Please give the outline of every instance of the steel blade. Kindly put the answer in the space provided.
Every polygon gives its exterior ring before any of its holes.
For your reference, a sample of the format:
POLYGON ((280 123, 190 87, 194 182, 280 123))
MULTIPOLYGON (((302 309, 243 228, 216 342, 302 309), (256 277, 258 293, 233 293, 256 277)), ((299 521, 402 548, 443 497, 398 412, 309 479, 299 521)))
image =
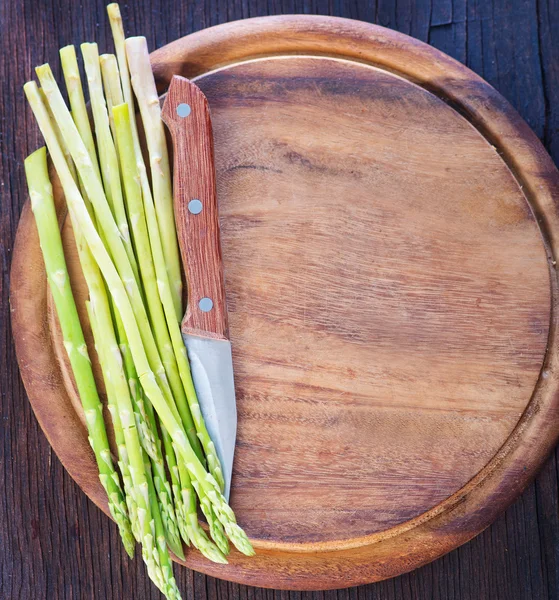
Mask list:
POLYGON ((191 335, 182 334, 189 357, 192 375, 202 413, 210 436, 215 445, 217 454, 222 466, 225 483, 225 498, 229 499, 236 436, 237 418, 231 347, 229 340, 207 338, 191 335))

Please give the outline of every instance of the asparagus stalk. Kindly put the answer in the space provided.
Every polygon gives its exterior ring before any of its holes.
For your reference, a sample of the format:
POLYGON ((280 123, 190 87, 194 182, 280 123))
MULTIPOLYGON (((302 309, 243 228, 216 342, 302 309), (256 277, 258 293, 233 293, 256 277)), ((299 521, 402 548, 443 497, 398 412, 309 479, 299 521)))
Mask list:
MULTIPOLYGON (((125 35, 120 10, 118 3, 110 3, 106 8, 109 19, 115 47, 115 51, 117 59, 123 95, 126 102, 129 106, 130 111, 132 114, 134 106, 128 66, 127 62, 125 44, 125 35)), ((134 127, 133 135, 135 142, 139 145, 138 130, 134 127)))
POLYGON ((105 95, 111 130, 116 144, 116 136, 114 128, 114 122, 112 114, 112 107, 124 102, 120 81, 117 60, 115 54, 102 54, 100 57, 100 64, 105 95))
POLYGON ((80 225, 76 221, 72 207, 69 207, 77 242, 80 260, 91 298, 88 308, 101 363, 110 396, 114 428, 119 451, 120 463, 128 495, 128 505, 137 521, 132 524, 142 544, 142 553, 150 575, 163 592, 170 585, 168 573, 161 570, 160 561, 161 550, 153 546, 153 536, 150 515, 146 508, 145 474, 137 430, 131 416, 133 412, 127 383, 124 374, 121 354, 116 339, 111 316, 109 303, 100 274, 80 231, 80 225))
MULTIPOLYGON (((60 49, 61 62, 72 113, 72 117, 86 147, 96 173, 100 176, 97 154, 84 97, 75 49, 72 45, 60 49)), ((42 98, 56 130, 60 142, 68 163, 74 173, 75 167, 70 152, 57 125, 43 90, 41 89, 42 98)), ((93 207, 83 189, 83 185, 76 172, 73 177, 78 183, 90 214, 95 221, 93 207)))
MULTIPOLYGON (((101 271, 121 316, 142 387, 172 439, 192 478, 208 496, 217 517, 222 524, 229 538, 240 551, 251 556, 254 551, 246 535, 236 522, 234 514, 221 493, 220 488, 213 476, 206 471, 190 445, 182 424, 166 401, 165 397, 151 368, 138 323, 125 287, 113 262, 104 246, 88 213, 82 197, 71 175, 35 83, 30 81, 23 87, 45 139, 63 187, 67 201, 76 213, 82 231, 101 271)), ((69 141, 64 134, 66 141, 79 170, 78 157, 83 166, 92 167, 84 147, 75 157, 69 141)), ((56 111, 53 106, 53 112, 56 117, 56 111)))
POLYGON ((153 478, 159 504, 159 510, 169 547, 179 558, 184 558, 176 514, 173 505, 171 488, 167 480, 159 436, 152 407, 150 403, 145 404, 142 391, 128 345, 128 341, 120 317, 116 311, 116 319, 120 350, 123 357, 126 372, 131 393, 134 414, 142 446, 151 459, 153 470, 153 478))
POLYGON ((202 554, 214 562, 223 564, 227 564, 227 559, 221 549, 209 539, 205 532, 199 524, 196 503, 196 496, 194 482, 191 478, 187 469, 184 469, 179 466, 180 477, 182 486, 182 503, 184 510, 184 517, 188 534, 194 546, 199 549, 202 554))
POLYGON ((145 474, 137 470, 144 467, 137 455, 140 450, 138 434, 132 419, 131 401, 123 369, 122 359, 116 339, 112 321, 109 303, 101 276, 82 235, 71 207, 70 213, 77 242, 80 260, 89 291, 91 300, 88 304, 88 309, 100 360, 110 400, 109 408, 112 416, 119 454, 119 461, 127 495, 127 504, 134 519, 131 528, 142 544, 142 554, 150 576, 163 591, 175 581, 169 581, 168 573, 160 570, 161 550, 153 547, 153 536, 149 516, 145 511, 144 486, 145 474))
MULTIPOLYGON (((90 444, 94 452, 98 466, 100 480, 107 493, 110 512, 117 524, 127 553, 132 557, 134 553, 134 541, 126 506, 118 475, 115 470, 112 460, 102 413, 102 407, 97 391, 86 346, 68 276, 48 172, 46 158, 46 151, 44 147, 31 154, 25 161, 25 168, 30 194, 31 203, 37 226, 47 274, 62 332, 64 341, 86 418, 90 444)), ((60 150, 58 162, 62 161, 66 167, 69 179, 75 184, 63 154, 60 150)), ((35 87, 36 96, 40 103, 40 97, 35 87)), ((56 141, 56 135, 53 129, 52 136, 56 141)))
POLYGON ((127 38, 125 44, 132 85, 138 102, 146 137, 152 177, 153 192, 169 279, 174 295, 176 309, 181 307, 182 279, 174 216, 171 175, 164 127, 161 117, 160 103, 150 62, 146 39, 142 37, 127 38))
POLYGON ((57 124, 68 147, 86 192, 94 207, 101 231, 110 252, 118 270, 119 277, 124 284, 132 306, 134 316, 137 320, 142 341, 150 366, 150 372, 154 372, 157 379, 156 383, 160 388, 171 410, 177 419, 179 417, 149 322, 140 289, 129 261, 117 226, 106 198, 100 178, 96 176, 88 153, 71 118, 49 66, 45 65, 35 68, 57 124))
MULTIPOLYGON (((151 469, 151 464, 149 458, 145 452, 143 454, 144 464, 148 485, 149 496, 151 504, 151 509, 154 516, 154 527, 156 544, 159 550, 160 564, 164 579, 164 585, 163 594, 170 600, 180 600, 181 596, 176 584, 173 574, 171 561, 167 549, 167 542, 165 529, 160 510, 160 506, 157 502, 157 498, 151 469)), ((184 558, 183 554, 180 558, 184 558)))
MULTIPOLYGON (((129 235, 128 222, 123 199, 118 161, 115 148, 116 140, 111 135, 109 128, 109 117, 101 84, 100 60, 96 44, 82 44, 81 48, 88 80, 102 172, 107 199, 111 198, 114 210, 122 236, 125 241, 127 252, 136 273, 137 267, 129 235)), ((159 450, 155 438, 157 431, 155 427, 151 428, 147 424, 139 382, 131 358, 127 352, 125 362, 136 423, 142 445, 153 458, 158 474, 156 480, 162 520, 165 526, 169 546, 177 556, 184 558, 176 521, 176 516, 172 505, 170 491, 165 488, 165 472, 159 444, 159 450)), ((119 336, 120 351, 127 351, 128 344, 126 336, 118 311, 115 310, 115 319, 119 336)), ((112 93, 118 93, 120 86, 117 70, 116 86, 112 93)), ((150 306, 150 312, 154 309, 150 306)))
MULTIPOLYGON (((183 499, 176 454, 173 446, 171 437, 163 425, 161 425, 161 436, 166 463, 170 474, 172 494, 177 518, 177 524, 181 537, 186 544, 190 546, 191 540, 186 527, 185 508, 183 504, 183 499)), ((146 411, 150 419, 155 423, 155 415, 153 411, 153 406, 148 402, 146 406, 146 411)))
POLYGON ((142 554, 150 577, 162 592, 167 593, 167 589, 175 583, 170 573, 162 567, 162 558, 167 552, 166 544, 162 549, 155 539, 155 524, 152 509, 152 500, 149 496, 149 485, 144 463, 143 454, 133 416, 133 410, 128 385, 124 373, 122 359, 112 324, 105 329, 101 329, 101 324, 111 317, 108 303, 90 304, 92 319, 99 328, 98 336, 100 356, 103 356, 106 369, 106 377, 111 383, 117 404, 116 408, 128 458, 134 499, 136 503, 142 554))
MULTIPOLYGON (((119 156, 126 195, 127 208, 132 227, 134 242, 139 259, 142 279, 146 295, 151 323, 153 327, 157 344, 163 360, 179 413, 191 444, 201 459, 202 455, 201 447, 178 369, 177 363, 159 293, 160 275, 166 280, 166 270, 159 274, 154 266, 152 254, 153 248, 150 242, 135 159, 129 114, 127 103, 113 108, 113 114, 119 149, 119 156)), ((178 323, 173 319, 174 328, 178 330, 178 323)), ((181 344, 184 352, 184 345, 181 337, 181 344)))
POLYGON ((107 360, 103 352, 103 347, 101 341, 102 329, 91 308, 91 302, 87 300, 86 305, 96 349, 103 375, 106 391, 109 411, 111 415, 118 455, 118 463, 121 473, 124 486, 126 503, 129 512, 132 530, 136 541, 140 542, 140 533, 137 504, 129 468, 129 460, 126 448, 123 430, 115 400, 115 393, 108 373, 107 360))
MULTIPOLYGON (((125 100, 128 105, 130 114, 135 114, 133 97, 126 52, 124 31, 118 3, 113 3, 106 6, 109 17, 114 40, 116 54, 120 71, 121 82, 125 100)), ((165 222, 172 222, 171 229, 162 230, 163 238, 169 237, 166 260, 170 260, 166 267, 173 290, 173 300, 175 308, 177 323, 182 317, 182 282, 174 222, 172 214, 172 193, 170 208, 163 209, 170 213, 165 222)), ((143 196, 151 199, 152 195, 141 149, 135 120, 132 120, 132 131, 137 164, 143 196)), ((162 152, 166 152, 165 138, 163 134, 162 142, 163 146, 162 152)), ((162 187, 166 184, 158 177, 158 182, 162 187)), ((170 190, 170 176, 168 182, 170 190)), ((158 107, 159 101, 156 95, 158 107)), ((167 190, 167 196, 171 193, 167 190)))
MULTIPOLYGON (((64 142, 61 134, 58 128, 55 127, 56 136, 60 144, 68 165, 71 171, 73 177, 76 182, 77 180, 77 174, 71 156, 67 147, 64 142)), ((53 116, 49 109, 47 102, 46 97, 43 90, 39 88, 39 92, 49 114, 50 119, 53 120, 53 116)))
MULTIPOLYGON (((160 292, 179 370, 192 416, 207 459, 209 468, 223 491, 225 486, 220 463, 213 443, 207 431, 199 406, 180 330, 173 326, 173 321, 179 322, 182 317, 182 281, 180 277, 180 262, 178 283, 179 287, 173 290, 173 276, 168 269, 167 257, 160 233, 161 224, 155 209, 147 178, 137 132, 135 119, 130 119, 134 147, 147 218, 150 238, 160 292), (175 311, 174 319, 169 309, 169 295, 172 301, 175 311), (161 267, 167 272, 167 278, 162 274, 161 267)), ((166 222, 172 222, 172 239, 176 242, 173 212, 173 205, 168 156, 159 102, 147 51, 147 45, 144 38, 131 38, 125 41, 122 21, 118 4, 114 3, 107 6, 120 70, 122 87, 130 115, 134 115, 134 106, 128 68, 131 59, 135 68, 136 84, 135 89, 142 114, 150 154, 157 158, 157 146, 162 157, 160 164, 162 177, 152 177, 154 182, 159 181, 161 203, 171 215, 166 222), (150 130, 146 126, 146 121, 151 124, 150 130), (126 53, 132 55, 127 60, 126 53), (144 93, 143 83, 147 86, 144 93), (155 136, 151 139, 150 132, 155 136)))
POLYGON ((142 225, 142 233, 150 239, 145 241, 146 249, 151 248, 154 274, 150 271, 152 282, 156 280, 160 299, 164 310, 166 323, 183 388, 185 392, 180 398, 180 403, 177 395, 175 395, 179 411, 186 427, 185 417, 191 417, 194 422, 195 430, 204 450, 210 472, 218 482, 222 491, 225 485, 221 467, 214 444, 209 435, 201 412, 191 374, 186 351, 178 323, 174 317, 174 310, 171 290, 165 266, 165 260, 154 206, 150 198, 144 198, 143 208, 141 204, 141 192, 138 180, 138 173, 133 158, 133 145, 128 107, 125 103, 113 108, 113 114, 119 147, 119 152, 128 203, 135 199, 138 206, 134 209, 141 215, 136 222, 142 225))
POLYGON ((96 43, 83 43, 81 47, 85 70, 87 78, 101 168, 106 198, 111 208, 135 277, 139 283, 139 275, 138 268, 132 245, 124 203, 118 164, 115 146, 110 132, 109 119, 102 86, 98 49, 96 43))
POLYGON ((193 487, 195 488, 200 500, 200 505, 203 513, 208 523, 211 537, 221 552, 226 555, 230 552, 229 544, 224 529, 220 521, 218 520, 210 502, 207 496, 196 482, 193 482, 193 487))
MULTIPOLYGON (((169 339, 167 327, 160 301, 157 286, 160 274, 155 272, 142 202, 141 193, 135 160, 128 108, 125 103, 113 108, 113 114, 118 143, 123 178, 126 194, 128 213, 133 224, 132 230, 135 246, 140 258, 140 268, 145 287, 152 323, 159 319, 159 328, 164 331, 165 336, 158 336, 158 344, 165 344, 161 351, 162 356, 167 348, 170 351, 174 362, 173 348, 169 339)), ((178 382, 179 388, 175 396, 176 400, 181 392, 180 403, 177 402, 184 426, 188 427, 183 416, 186 412, 190 425, 192 421, 182 386, 180 378, 178 382)), ((191 481, 183 465, 179 462, 179 480, 181 484, 181 495, 192 494, 192 488, 191 481)), ((178 324, 172 318, 172 325, 178 332, 178 324)), ((166 281, 167 274, 164 268, 161 275, 166 281)), ((175 313, 171 302, 171 312, 175 313)), ((187 518, 185 512, 181 516, 187 518)), ((188 504, 183 503, 183 508, 188 504)))
POLYGON ((101 178, 95 145, 83 92, 82 84, 74 46, 70 45, 65 47, 61 48, 59 52, 73 118, 77 128, 92 162, 93 169, 98 177, 101 178))
MULTIPOLYGON (((99 340, 99 328, 102 332, 107 327, 113 327, 110 318, 98 328, 97 319, 93 318, 89 301, 87 306, 99 358, 104 376, 108 402, 108 406, 112 419, 118 451, 119 465, 123 480, 126 501, 130 517, 132 531, 136 540, 140 541, 139 523, 137 517, 137 507, 132 484, 122 428, 114 397, 114 389, 107 375, 106 359, 102 353, 99 340)), ((63 69, 70 99, 73 105, 75 115, 74 120, 78 129, 88 142, 86 147, 94 165, 98 165, 89 119, 85 103, 75 51, 73 46, 69 46, 60 50, 63 69)), ((103 280, 77 224, 70 213, 72 221, 81 266, 87 283, 90 296, 96 304, 106 304, 108 300, 103 280)), ((75 180, 78 181, 71 156, 60 131, 56 125, 43 90, 41 90, 43 100, 55 129, 58 139, 75 180)), ((93 210, 91 204, 87 201, 87 207, 93 219, 93 210)))

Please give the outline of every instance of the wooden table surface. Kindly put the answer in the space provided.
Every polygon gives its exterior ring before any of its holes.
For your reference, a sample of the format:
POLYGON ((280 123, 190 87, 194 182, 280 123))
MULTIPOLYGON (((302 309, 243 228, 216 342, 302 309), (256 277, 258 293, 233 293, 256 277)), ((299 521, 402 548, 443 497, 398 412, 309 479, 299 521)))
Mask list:
MULTIPOLYGON (((2 172, 0 223, 1 278, 0 353, 0 599, 161 598, 147 578, 140 557, 130 562, 122 549, 115 526, 80 492, 51 450, 31 411, 18 373, 9 320, 9 271, 14 234, 25 197, 23 158, 40 144, 40 136, 23 99, 22 86, 36 65, 50 60, 58 76, 57 49, 65 44, 96 40, 103 51, 110 49, 110 34, 103 0, 18 0, 0 3, 2 111, 0 167, 2 172)), ((559 0, 214 0, 202 1, 136 0, 122 7, 127 33, 146 35, 152 49, 193 31, 231 20, 270 14, 293 13, 331 14, 373 22, 413 35, 460 60, 495 86, 518 110, 542 140, 554 159, 559 164, 559 0)), ((263 599, 472 600, 559 600, 559 548, 558 469, 556 452, 527 491, 495 524, 470 543, 418 571, 381 583, 347 590, 311 593, 279 592, 245 587, 213 579, 178 567, 174 571, 184 598, 263 599)))

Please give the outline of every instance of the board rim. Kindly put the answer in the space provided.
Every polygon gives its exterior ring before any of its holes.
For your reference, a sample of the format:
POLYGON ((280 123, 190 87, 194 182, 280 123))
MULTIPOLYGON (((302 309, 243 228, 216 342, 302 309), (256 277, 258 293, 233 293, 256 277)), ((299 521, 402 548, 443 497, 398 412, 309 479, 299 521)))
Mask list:
MULTIPOLYGON (((247 559, 234 552, 229 566, 213 565, 191 551, 183 564, 211 575, 247 584, 286 589, 332 589, 385 579, 413 569, 452 550, 481 532, 513 501, 535 475, 559 437, 559 368, 556 347, 558 286, 553 257, 556 253, 559 222, 553 197, 559 197, 559 173, 538 139, 508 102, 486 82, 457 61, 414 38, 374 25, 342 18, 304 15, 256 18, 219 25, 179 39, 151 54, 159 92, 165 91, 173 73, 192 78, 234 63, 275 55, 304 54, 341 58, 372 65, 406 78, 442 98, 470 122, 496 148, 522 188, 538 222, 547 255, 551 287, 551 306, 548 347, 534 394, 511 435, 487 465, 465 486, 428 512, 388 530, 341 543, 281 544, 257 543, 259 559, 247 559), (422 544, 405 550, 406 534, 412 529, 423 532, 422 544), (527 463, 521 450, 529 444, 534 447, 527 463), (454 535, 439 538, 436 533, 444 528, 452 530, 454 535), (478 503, 489 496, 496 502, 478 503)), ((14 246, 11 293, 12 319, 18 361, 28 396, 41 426, 55 452, 74 480, 97 505, 109 512, 82 427, 73 440, 50 426, 52 406, 45 397, 58 400, 66 393, 60 374, 51 373, 46 397, 40 364, 35 364, 36 348, 49 341, 49 324, 36 315, 40 297, 26 304, 24 290, 41 282, 26 282, 26 245, 38 242, 28 202, 23 211, 14 246), (76 456, 76 443, 84 443, 80 456, 76 456)), ((46 289, 44 273, 42 289, 46 289)))

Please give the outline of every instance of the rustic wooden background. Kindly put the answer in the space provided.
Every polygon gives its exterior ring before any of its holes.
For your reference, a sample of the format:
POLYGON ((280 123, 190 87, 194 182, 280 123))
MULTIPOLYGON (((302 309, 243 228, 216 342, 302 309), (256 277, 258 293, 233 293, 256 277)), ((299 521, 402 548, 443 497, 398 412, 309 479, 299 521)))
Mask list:
MULTIPOLYGON (((19 215, 25 196, 22 158, 39 145, 39 135, 23 99, 22 86, 36 65, 49 60, 58 74, 57 49, 65 44, 96 40, 102 50, 111 48, 104 0, 4 0, 0 2, 1 88, 0 166, 1 172, 0 251, 2 274, 0 281, 0 599, 156 599, 161 597, 149 582, 140 558, 129 561, 122 550, 115 527, 77 488, 51 450, 32 413, 19 377, 11 335, 8 304, 10 256, 19 215)), ((269 14, 296 13, 330 14, 369 21, 407 33, 431 44, 463 62, 494 85, 521 112, 559 164, 559 0, 181 0, 135 0, 121 6, 129 34, 145 34, 152 49, 191 32, 226 21, 269 14)), ((557 451, 528 490, 496 523, 476 539, 438 561, 408 575, 374 585, 321 593, 276 592, 235 585, 176 568, 178 583, 185 598, 276 600, 555 600, 559 599, 559 560, 558 455, 557 451)))

